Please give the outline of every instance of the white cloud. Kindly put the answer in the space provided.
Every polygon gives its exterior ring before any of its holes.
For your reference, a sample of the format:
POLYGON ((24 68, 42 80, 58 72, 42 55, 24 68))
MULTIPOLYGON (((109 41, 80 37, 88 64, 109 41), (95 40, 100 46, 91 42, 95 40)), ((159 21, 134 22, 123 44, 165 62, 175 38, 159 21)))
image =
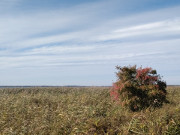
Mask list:
POLYGON ((160 36, 170 35, 174 34, 172 35, 180 34, 180 19, 175 19, 177 20, 166 20, 158 22, 156 22, 145 24, 134 26, 129 27, 115 30, 110 33, 106 35, 103 35, 99 37, 99 40, 109 40, 120 39, 135 36, 151 36, 155 34, 157 35, 155 36, 162 35, 160 36))

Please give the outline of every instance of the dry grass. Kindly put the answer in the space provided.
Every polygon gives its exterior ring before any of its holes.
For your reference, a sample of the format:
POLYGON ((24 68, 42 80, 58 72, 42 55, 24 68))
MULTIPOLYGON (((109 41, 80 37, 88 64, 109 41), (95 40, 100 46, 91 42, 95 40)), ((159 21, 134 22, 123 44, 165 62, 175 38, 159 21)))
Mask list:
POLYGON ((87 135, 85 134, 96 135, 102 134, 111 135, 117 135, 115 134, 124 135, 136 134, 143 135, 159 135, 163 134, 172 135, 176 135, 180 134, 180 87, 168 87, 168 99, 170 102, 169 104, 165 104, 162 108, 154 110, 149 109, 139 112, 134 113, 130 112, 125 109, 120 107, 117 103, 113 103, 109 95, 109 88, 101 87, 88 87, 74 88, 68 87, 54 88, 40 88, 35 88, 0 88, 0 134, 20 135, 24 135, 40 134, 44 135, 48 134, 57 135, 55 134, 64 135, 68 134, 77 135, 87 135))

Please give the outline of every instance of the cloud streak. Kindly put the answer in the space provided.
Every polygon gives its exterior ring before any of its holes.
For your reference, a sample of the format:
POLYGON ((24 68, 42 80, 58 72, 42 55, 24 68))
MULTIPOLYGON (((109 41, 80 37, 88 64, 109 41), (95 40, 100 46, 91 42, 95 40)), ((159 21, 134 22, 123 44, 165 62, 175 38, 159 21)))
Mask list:
POLYGON ((103 36, 100 36, 99 40, 110 40, 119 39, 136 36, 151 36, 155 34, 158 35, 162 36, 169 35, 173 35, 171 34, 177 35, 175 34, 180 34, 180 20, 171 21, 169 20, 164 20, 166 21, 159 22, 155 22, 147 24, 138 25, 116 30, 107 35, 103 36))

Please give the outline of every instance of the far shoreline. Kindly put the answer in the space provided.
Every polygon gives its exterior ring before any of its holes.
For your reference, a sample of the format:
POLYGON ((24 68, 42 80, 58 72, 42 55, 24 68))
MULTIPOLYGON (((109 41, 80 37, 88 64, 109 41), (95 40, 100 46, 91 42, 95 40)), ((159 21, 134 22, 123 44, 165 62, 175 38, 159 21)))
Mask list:
MULTIPOLYGON (((46 87, 112 87, 110 86, 86 86, 76 85, 72 85, 58 86, 44 85, 37 85, 33 86, 29 85, 20 86, 16 85, 18 86, 0 86, 0 88, 28 88, 39 87, 43 87, 41 88, 46 87)), ((167 85, 167 87, 180 87, 180 85, 167 85)))

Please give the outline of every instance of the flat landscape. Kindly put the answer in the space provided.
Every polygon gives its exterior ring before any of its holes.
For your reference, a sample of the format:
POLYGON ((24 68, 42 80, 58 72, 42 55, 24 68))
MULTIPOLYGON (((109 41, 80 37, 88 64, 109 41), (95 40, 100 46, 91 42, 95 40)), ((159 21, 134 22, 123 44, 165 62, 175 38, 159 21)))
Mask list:
POLYGON ((0 134, 21 135, 43 134, 62 135, 99 135, 103 134, 110 135, 128 135, 133 134, 146 135, 176 135, 180 134, 180 87, 174 86, 170 86, 166 89, 168 93, 167 98, 170 102, 162 106, 164 107, 157 109, 148 109, 138 112, 132 112, 122 107, 117 103, 112 100, 109 93, 111 88, 107 87, 42 87, 20 88, 0 88, 0 134))

